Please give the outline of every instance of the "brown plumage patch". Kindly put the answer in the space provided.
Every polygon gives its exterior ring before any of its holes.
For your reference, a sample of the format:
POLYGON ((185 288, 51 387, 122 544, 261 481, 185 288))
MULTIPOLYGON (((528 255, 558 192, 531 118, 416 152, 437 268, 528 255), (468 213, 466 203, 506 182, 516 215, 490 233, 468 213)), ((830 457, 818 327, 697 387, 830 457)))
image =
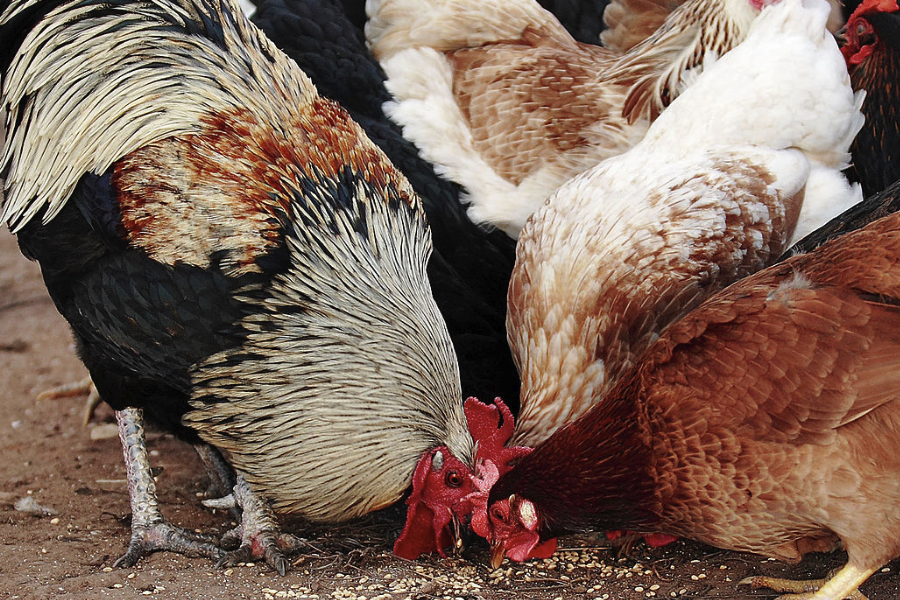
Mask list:
POLYGON ((129 241, 165 263, 184 262, 206 267, 214 253, 226 252, 225 265, 240 270, 254 270, 257 257, 281 245, 281 230, 293 198, 314 183, 336 178, 347 169, 377 189, 395 188, 398 195, 412 205, 414 196, 399 173, 336 103, 319 98, 291 113, 277 127, 261 119, 249 109, 211 114, 202 121, 198 134, 162 140, 138 150, 117 163, 112 183, 118 189, 122 224, 129 241))
POLYGON ((501 43, 446 53, 454 72, 453 91, 457 102, 471 129, 475 148, 488 164, 502 177, 517 184, 545 162, 557 160, 559 154, 587 146, 593 142, 585 136, 585 130, 593 124, 609 118, 614 100, 605 89, 596 85, 596 77, 603 63, 611 60, 612 54, 604 48, 574 42, 570 45, 561 46, 526 30, 519 42, 501 43))

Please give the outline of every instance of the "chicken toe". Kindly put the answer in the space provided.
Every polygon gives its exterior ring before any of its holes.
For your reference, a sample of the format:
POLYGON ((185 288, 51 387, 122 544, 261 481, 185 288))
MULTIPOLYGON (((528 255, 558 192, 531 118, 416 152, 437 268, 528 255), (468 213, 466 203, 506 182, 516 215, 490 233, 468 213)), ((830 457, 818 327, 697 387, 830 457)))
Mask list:
POLYGON ((127 552, 113 563, 115 567, 131 567, 145 555, 162 550, 175 552, 191 557, 207 557, 217 559, 223 556, 223 551, 213 543, 211 538, 179 528, 168 523, 162 515, 159 508, 155 485, 151 471, 145 439, 142 409, 127 408, 116 412, 116 417, 123 449, 132 514, 132 537, 127 552))
POLYGON ((81 380, 65 384, 45 390, 38 395, 37 399, 42 400, 68 398, 83 395, 87 395, 83 410, 82 425, 87 426, 93 416, 96 409, 102 401, 99 393, 94 385, 90 376, 81 380))
POLYGON ((857 588, 877 569, 861 569, 849 564, 824 578, 815 580, 793 580, 761 576, 748 577, 739 582, 739 585, 746 585, 754 589, 769 589, 779 592, 789 592, 775 600, 868 600, 857 588))
POLYGON ((114 562, 113 567, 118 568, 125 568, 133 566, 144 556, 160 550, 175 552, 188 557, 206 557, 214 559, 220 558, 224 553, 215 543, 212 536, 194 533, 170 524, 164 520, 150 525, 132 526, 132 534, 128 550, 114 562))
MULTIPOLYGON (((303 540, 296 536, 282 532, 273 512, 265 500, 254 494, 243 477, 239 475, 235 484, 233 496, 222 501, 227 501, 232 497, 234 503, 242 509, 241 523, 235 528, 224 535, 220 543, 225 547, 238 545, 237 549, 226 553, 218 562, 218 566, 228 566, 261 558, 282 576, 287 573, 289 562, 285 555, 297 552, 304 544, 303 540)), ((203 504, 211 505, 208 501, 203 504)))

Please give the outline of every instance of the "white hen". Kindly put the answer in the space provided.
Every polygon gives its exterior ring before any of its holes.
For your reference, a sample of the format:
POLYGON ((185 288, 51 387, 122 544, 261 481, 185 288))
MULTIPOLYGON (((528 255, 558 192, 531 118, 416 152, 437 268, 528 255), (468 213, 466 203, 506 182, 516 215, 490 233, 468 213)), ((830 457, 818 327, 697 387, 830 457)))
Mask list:
POLYGON ((830 10, 825 0, 785 0, 762 11, 744 42, 711 66, 654 122, 644 139, 629 152, 605 161, 564 185, 535 213, 522 232, 509 293, 508 333, 523 383, 515 444, 534 445, 588 408, 669 323, 712 292, 776 259, 793 237, 798 238, 861 198, 839 172, 849 158, 848 147, 862 124, 862 92, 854 95, 837 45, 824 26, 830 10))

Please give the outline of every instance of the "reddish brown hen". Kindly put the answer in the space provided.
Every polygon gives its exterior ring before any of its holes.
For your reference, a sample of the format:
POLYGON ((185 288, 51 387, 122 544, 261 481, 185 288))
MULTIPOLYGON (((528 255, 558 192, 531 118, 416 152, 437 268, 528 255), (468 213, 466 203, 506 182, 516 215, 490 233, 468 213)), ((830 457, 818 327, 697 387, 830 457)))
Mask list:
POLYGON ((578 530, 627 528, 638 531, 657 531, 690 538, 723 548, 754 552, 794 562, 810 551, 823 551, 842 545, 849 554, 848 564, 827 582, 790 582, 753 579, 747 583, 790 590, 822 588, 805 598, 837 600, 848 596, 877 569, 900 554, 900 280, 900 214, 893 214, 800 256, 757 273, 728 288, 670 327, 597 406, 577 421, 561 429, 497 481, 490 494, 489 519, 495 562, 505 554, 516 560, 527 559, 537 544, 559 534, 578 530))

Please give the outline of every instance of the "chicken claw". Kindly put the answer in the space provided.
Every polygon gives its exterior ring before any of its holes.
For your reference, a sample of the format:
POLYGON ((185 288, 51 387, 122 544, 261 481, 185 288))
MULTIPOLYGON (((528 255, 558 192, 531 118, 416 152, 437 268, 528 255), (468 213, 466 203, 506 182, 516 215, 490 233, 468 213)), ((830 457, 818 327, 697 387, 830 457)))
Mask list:
POLYGON ((793 580, 761 576, 748 577, 740 581, 738 585, 746 585, 754 589, 766 588, 779 592, 790 592, 780 597, 775 600, 869 600, 857 588, 877 569, 860 569, 849 564, 835 572, 829 573, 828 577, 816 580, 793 580))
POLYGON ((238 547, 222 556, 216 566, 230 566, 243 562, 249 562, 256 558, 264 558, 267 564, 283 576, 287 573, 289 562, 285 555, 297 552, 305 543, 301 538, 281 531, 273 512, 266 502, 253 493, 243 477, 239 475, 232 495, 220 499, 203 501, 204 506, 215 508, 229 508, 238 507, 242 509, 242 519, 239 525, 224 535, 220 543, 224 547, 238 547))
POLYGON ((212 543, 212 539, 169 524, 162 515, 159 508, 155 485, 151 472, 144 432, 142 409, 128 408, 115 412, 123 448, 132 514, 132 533, 128 551, 114 563, 113 567, 131 567, 145 555, 162 550, 173 551, 189 557, 207 557, 217 559, 223 556, 223 551, 212 543))
POLYGON ((87 395, 83 410, 82 425, 87 426, 93 416, 96 409, 102 401, 102 400, 90 376, 84 379, 48 389, 40 393, 37 397, 38 400, 58 399, 78 396, 83 395, 87 395))

